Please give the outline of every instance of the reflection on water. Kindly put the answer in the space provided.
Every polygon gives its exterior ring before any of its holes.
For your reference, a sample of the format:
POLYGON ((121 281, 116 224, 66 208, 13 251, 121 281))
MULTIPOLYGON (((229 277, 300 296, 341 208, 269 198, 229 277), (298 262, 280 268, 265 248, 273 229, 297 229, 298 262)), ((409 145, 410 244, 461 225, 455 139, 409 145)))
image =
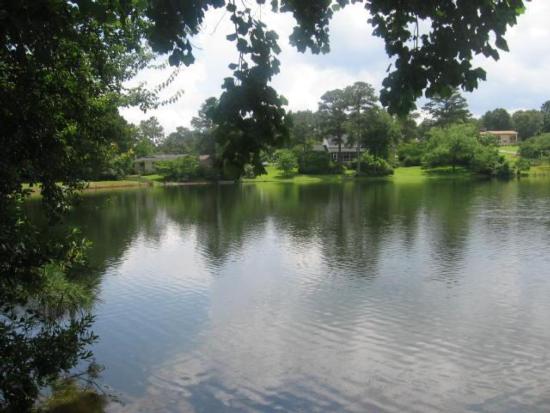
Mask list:
POLYGON ((550 186, 548 182, 446 182, 399 186, 390 182, 335 185, 264 185, 154 189, 118 192, 86 197, 73 220, 95 244, 92 255, 101 283, 94 330, 101 338, 94 350, 98 362, 107 367, 102 380, 121 394, 125 403, 110 406, 116 412, 380 411, 387 412, 550 412, 550 278, 550 186))

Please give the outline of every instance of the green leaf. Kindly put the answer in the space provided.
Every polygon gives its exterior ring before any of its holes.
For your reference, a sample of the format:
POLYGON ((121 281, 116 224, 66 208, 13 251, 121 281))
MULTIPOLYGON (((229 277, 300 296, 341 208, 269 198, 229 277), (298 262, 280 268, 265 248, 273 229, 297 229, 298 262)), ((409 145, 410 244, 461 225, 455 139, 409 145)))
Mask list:
POLYGON ((498 48, 507 52, 509 51, 509 48, 507 43, 505 39, 502 36, 498 36, 496 40, 496 45, 498 48))

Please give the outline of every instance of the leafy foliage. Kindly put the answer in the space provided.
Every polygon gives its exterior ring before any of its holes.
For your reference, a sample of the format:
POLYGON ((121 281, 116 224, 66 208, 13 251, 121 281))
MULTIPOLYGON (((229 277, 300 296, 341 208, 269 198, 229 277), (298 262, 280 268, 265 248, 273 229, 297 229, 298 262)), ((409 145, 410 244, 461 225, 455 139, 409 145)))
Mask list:
POLYGON ((382 176, 392 175, 394 171, 390 164, 384 159, 380 157, 371 154, 366 152, 361 155, 361 174, 367 176, 377 177, 382 176))
POLYGON ((292 147, 301 147, 303 151, 310 149, 313 143, 320 140, 320 117, 318 113, 307 110, 305 111, 289 112, 290 123, 289 138, 289 145, 292 147))
POLYGON ((528 139, 521 143, 519 150, 521 157, 533 160, 538 159, 550 159, 550 133, 546 133, 528 139))
POLYGON ((469 166, 472 171, 479 174, 489 176, 494 176, 504 178, 514 175, 514 170, 506 159, 501 155, 496 147, 479 145, 476 149, 473 157, 469 166))
POLYGON ((426 143, 422 142, 409 142, 400 144, 397 152, 400 163, 404 166, 421 166, 422 162, 426 149, 426 143))
POLYGON ((347 86, 344 90, 344 94, 346 101, 346 105, 347 119, 345 124, 348 140, 348 144, 357 145, 363 145, 367 135, 367 131, 371 126, 368 117, 372 110, 378 109, 377 105, 378 101, 374 89, 370 84, 363 82, 355 82, 352 86, 347 86))
POLYGON ((290 176, 294 170, 298 167, 298 161, 296 156, 294 152, 290 150, 286 149, 281 149, 275 152, 275 163, 278 169, 282 171, 284 176, 290 176))
POLYGON ((375 108, 365 113, 365 121, 368 126, 364 133, 362 143, 365 148, 372 154, 380 158, 388 159, 390 155, 390 149, 397 144, 401 136, 401 130, 397 121, 385 110, 379 108, 375 108))
POLYGON ((433 126, 446 126, 455 123, 468 121, 471 117, 466 99, 457 91, 455 90, 447 96, 443 95, 434 96, 423 108, 429 115, 433 122, 433 126))
POLYGON ((341 163, 341 148, 344 142, 344 136, 346 132, 346 128, 348 101, 345 91, 340 89, 334 89, 323 94, 319 103, 319 115, 321 119, 321 126, 323 135, 329 137, 338 144, 338 155, 337 159, 338 163, 341 163))
POLYGON ((306 151, 308 152, 301 153, 299 157, 299 172, 303 174, 327 174, 334 173, 338 172, 338 168, 333 165, 331 161, 330 154, 326 152, 316 151, 306 151))
POLYGON ((199 177, 201 172, 198 158, 192 155, 188 155, 169 161, 161 161, 156 164, 156 169, 158 173, 164 176, 167 180, 174 181, 187 181, 199 177))
POLYGON ((541 111, 543 115, 543 132, 550 132, 550 100, 548 100, 541 105, 541 111))
MULTIPOLYGON (((37 227, 30 222, 21 206, 27 193, 22 184, 40 185, 48 223, 55 224, 70 207, 75 192, 98 166, 103 168, 112 143, 116 143, 119 155, 132 149, 138 157, 151 153, 160 143, 159 128, 153 122, 133 148, 127 147, 113 135, 119 106, 133 104, 145 109, 158 106, 156 95, 139 88, 128 90, 122 84, 144 66, 153 53, 167 55, 170 65, 191 65, 195 59, 190 38, 201 30, 208 9, 224 7, 236 30, 227 36, 239 53, 238 61, 229 65, 234 75, 224 80, 222 96, 208 111, 216 143, 206 140, 225 176, 240 176, 245 165, 251 163, 257 173, 263 171, 262 154, 285 143, 288 137, 288 122, 284 108, 286 101, 269 84, 279 70, 277 34, 266 27, 251 9, 232 0, 178 1, 124 0, 22 0, 0 2, 0 117, 3 160, 0 164, 0 302, 4 305, 0 326, 3 360, 10 374, 2 374, 0 407, 27 411, 39 389, 76 364, 90 338, 85 332, 90 324, 86 321, 53 325, 30 314, 16 314, 12 309, 25 307, 45 285, 43 268, 52 263, 60 264, 67 278, 71 242, 61 237, 54 239, 51 226, 37 227)), ((497 48, 507 50, 503 36, 523 9, 523 0, 459 2, 448 0, 435 2, 390 0, 369 0, 365 5, 377 35, 384 39, 388 54, 395 59, 395 68, 383 82, 382 103, 393 113, 407 113, 422 93, 445 96, 449 88, 460 86, 471 91, 485 75, 482 69, 471 67, 472 56, 479 53, 498 59, 497 48), (411 29, 416 23, 430 20, 430 30, 426 33, 411 29), (495 33, 495 42, 488 36, 495 33)), ((297 24, 289 40, 300 51, 325 52, 329 50, 329 22, 335 12, 330 1, 282 0, 271 3, 275 11, 293 14, 297 24)), ((345 7, 349 1, 339 0, 336 6, 345 7)))
POLYGON ((518 134, 519 139, 524 140, 528 139, 538 134, 542 131, 544 124, 544 117, 542 113, 537 110, 521 110, 515 112, 512 116, 513 122, 518 134))
POLYGON ((425 165, 430 167, 441 166, 452 166, 454 168, 460 165, 465 166, 469 165, 473 158, 478 145, 477 137, 478 133, 474 126, 465 124, 457 124, 444 128, 433 128, 430 132, 430 137, 427 146, 427 150, 423 161, 425 165))
POLYGON ((185 127, 177 127, 176 131, 169 134, 162 142, 158 149, 160 152, 168 154, 176 154, 197 153, 197 137, 195 132, 185 127))
POLYGON ((483 142, 479 138, 477 129, 475 125, 459 123, 450 126, 446 128, 435 128, 431 130, 426 152, 423 159, 423 164, 428 167, 441 166, 452 166, 453 170, 458 166, 462 166, 478 174, 490 176, 509 177, 513 175, 515 171, 503 155, 500 154, 497 146, 489 141, 483 142))
POLYGON ((511 116, 506 109, 498 108, 491 111, 487 111, 481 118, 481 124, 485 129, 490 130, 513 130, 514 126, 511 116))

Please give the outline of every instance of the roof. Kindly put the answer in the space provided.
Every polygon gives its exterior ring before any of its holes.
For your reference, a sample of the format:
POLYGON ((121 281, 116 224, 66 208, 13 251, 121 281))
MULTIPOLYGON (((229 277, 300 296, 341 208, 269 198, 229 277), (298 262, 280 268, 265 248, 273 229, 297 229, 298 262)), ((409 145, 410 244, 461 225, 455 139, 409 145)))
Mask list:
MULTIPOLYGON (((335 137, 329 137, 323 139, 322 146, 329 152, 338 152, 338 143, 335 137)), ((342 136, 342 141, 341 148, 342 152, 348 152, 353 151, 353 152, 357 151, 357 145, 352 145, 348 144, 348 139, 347 135, 342 136)))
POLYGON ((511 130, 504 130, 500 131, 496 130, 488 130, 490 131, 485 131, 480 133, 504 135, 515 135, 519 132, 511 130))

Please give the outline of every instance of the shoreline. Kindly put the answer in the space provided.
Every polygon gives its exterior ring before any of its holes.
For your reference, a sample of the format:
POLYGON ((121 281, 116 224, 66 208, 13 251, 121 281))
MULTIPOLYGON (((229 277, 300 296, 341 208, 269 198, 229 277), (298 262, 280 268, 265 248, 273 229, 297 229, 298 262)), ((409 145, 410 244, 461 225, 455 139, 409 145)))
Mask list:
MULTIPOLYGON (((267 174, 252 178, 243 178, 237 181, 228 180, 218 181, 209 181, 163 182, 159 180, 153 180, 142 177, 117 181, 96 181, 88 182, 86 187, 79 191, 82 194, 113 190, 150 188, 155 187, 175 187, 221 185, 275 183, 290 184, 343 183, 373 181, 389 181, 397 183, 420 183, 428 181, 473 180, 482 178, 462 168, 452 172, 447 168, 440 168, 428 170, 416 167, 402 167, 396 168, 393 175, 375 177, 361 176, 357 177, 351 174, 333 175, 310 175, 296 174, 284 178, 275 168, 269 168, 267 174)), ((521 175, 520 179, 538 179, 550 177, 550 166, 533 166, 526 177, 521 175)), ((40 196, 40 188, 32 188, 32 196, 40 196)))

